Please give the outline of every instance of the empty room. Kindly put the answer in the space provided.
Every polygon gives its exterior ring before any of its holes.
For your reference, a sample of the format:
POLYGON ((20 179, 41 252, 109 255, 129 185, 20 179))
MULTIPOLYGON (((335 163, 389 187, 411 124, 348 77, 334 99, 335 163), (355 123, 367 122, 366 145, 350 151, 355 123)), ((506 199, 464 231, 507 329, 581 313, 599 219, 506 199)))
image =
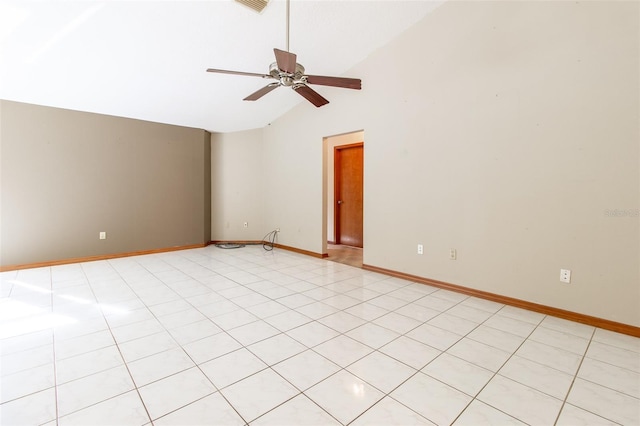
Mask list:
POLYGON ((67 1, 30 2, 0 1, 0 425, 640 425, 640 1, 367 1, 345 0, 67 1))

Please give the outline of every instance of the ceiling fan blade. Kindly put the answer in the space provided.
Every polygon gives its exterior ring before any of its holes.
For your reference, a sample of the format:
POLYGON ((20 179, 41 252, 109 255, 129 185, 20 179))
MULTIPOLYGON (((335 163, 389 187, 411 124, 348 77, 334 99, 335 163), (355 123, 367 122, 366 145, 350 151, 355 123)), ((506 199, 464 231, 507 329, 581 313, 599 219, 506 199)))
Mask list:
POLYGON ((235 75, 249 76, 267 78, 273 78, 271 75, 265 74, 254 73, 235 71, 216 69, 214 69, 210 68, 205 71, 213 73, 219 73, 235 75))
POLYGON ((284 51, 274 48, 275 55, 277 64, 279 69, 285 72, 293 74, 296 70, 296 64, 297 58, 296 54, 284 51))
POLYGON ((280 86, 280 82, 274 82, 262 88, 243 99, 243 100, 248 101, 253 101, 257 100, 270 92, 280 86))
POLYGON ((329 101, 323 97, 318 93, 314 90, 308 86, 301 84, 297 85, 293 85, 293 89, 302 96, 317 107, 320 107, 324 105, 329 103, 329 101))
POLYGON ((339 77, 321 76, 311 75, 307 75, 307 83, 312 84, 330 86, 360 90, 361 88, 361 79, 339 77))

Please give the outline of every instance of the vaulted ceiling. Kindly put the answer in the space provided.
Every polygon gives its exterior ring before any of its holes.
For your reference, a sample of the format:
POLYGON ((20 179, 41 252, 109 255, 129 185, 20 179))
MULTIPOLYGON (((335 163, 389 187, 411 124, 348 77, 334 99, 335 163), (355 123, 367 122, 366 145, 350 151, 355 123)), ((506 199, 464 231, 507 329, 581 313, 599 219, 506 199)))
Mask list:
MULTIPOLYGON (((311 109, 316 108, 290 89, 281 88, 252 103, 241 99, 268 83, 260 78, 206 73, 206 68, 218 68, 267 74, 269 63, 274 62, 273 48, 286 49, 286 4, 284 0, 271 0, 261 14, 232 0, 186 1, 4 1, 0 2, 0 99, 10 100, 200 128, 216 132, 226 132, 263 127, 301 102, 311 109)), ((363 91, 367 86, 366 77, 349 74, 349 70, 377 49, 418 21, 442 2, 436 1, 292 0, 290 8, 290 49, 310 74, 363 78, 363 91)), ((338 88, 314 86, 329 101, 338 88)))

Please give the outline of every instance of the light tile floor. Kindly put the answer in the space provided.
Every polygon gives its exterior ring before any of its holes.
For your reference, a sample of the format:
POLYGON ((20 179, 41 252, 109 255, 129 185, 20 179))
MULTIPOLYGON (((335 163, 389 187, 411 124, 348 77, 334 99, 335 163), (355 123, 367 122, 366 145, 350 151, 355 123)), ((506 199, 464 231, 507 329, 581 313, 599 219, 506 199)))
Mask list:
POLYGON ((2 273, 0 277, 0 425, 195 425, 199 424, 260 425, 449 425, 509 424, 558 425, 640 424, 640 339, 327 261, 278 250, 269 252, 255 246, 226 251, 212 246, 200 249, 2 273))

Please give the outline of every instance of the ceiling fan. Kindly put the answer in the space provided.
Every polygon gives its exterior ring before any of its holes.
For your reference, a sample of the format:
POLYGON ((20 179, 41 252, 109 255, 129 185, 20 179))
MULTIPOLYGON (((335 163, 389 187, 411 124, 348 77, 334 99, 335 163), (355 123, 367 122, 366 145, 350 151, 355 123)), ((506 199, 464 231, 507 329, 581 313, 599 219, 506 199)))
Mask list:
POLYGON ((289 52, 289 16, 290 0, 287 0, 286 6, 287 12, 287 51, 274 48, 274 52, 276 61, 270 65, 268 74, 224 70, 210 68, 206 70, 207 72, 227 74, 247 76, 260 77, 267 79, 275 80, 243 99, 246 101, 254 101, 259 99, 273 90, 281 86, 290 87, 318 108, 330 102, 310 87, 309 84, 329 86, 359 90, 361 89, 361 80, 352 78, 310 75, 305 74, 305 70, 303 66, 297 62, 297 55, 293 53, 289 52))

